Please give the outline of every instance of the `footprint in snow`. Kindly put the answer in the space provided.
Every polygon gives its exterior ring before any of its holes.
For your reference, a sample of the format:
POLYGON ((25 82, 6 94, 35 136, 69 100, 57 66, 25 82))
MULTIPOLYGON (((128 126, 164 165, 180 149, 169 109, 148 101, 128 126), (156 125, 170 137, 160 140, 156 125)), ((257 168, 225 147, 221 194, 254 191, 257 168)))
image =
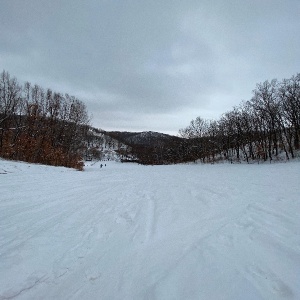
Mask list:
POLYGON ((102 276, 101 272, 99 271, 98 266, 95 266, 91 267, 89 269, 85 270, 85 276, 87 280, 91 283, 93 283, 102 276))
POLYGON ((270 292, 280 295, 282 297, 291 298, 293 297, 293 293, 291 289, 281 280, 275 274, 270 271, 265 271, 258 267, 254 266, 251 266, 247 268, 247 272, 251 277, 251 278, 255 280, 256 284, 260 286, 263 290, 269 289, 270 292))

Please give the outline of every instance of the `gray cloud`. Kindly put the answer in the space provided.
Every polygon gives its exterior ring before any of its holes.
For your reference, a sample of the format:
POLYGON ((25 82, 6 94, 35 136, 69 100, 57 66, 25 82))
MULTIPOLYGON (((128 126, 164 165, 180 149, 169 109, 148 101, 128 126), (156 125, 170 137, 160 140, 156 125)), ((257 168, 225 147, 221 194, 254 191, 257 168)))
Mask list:
POLYGON ((244 99, 249 99, 256 83, 273 78, 287 78, 299 72, 299 64, 300 42, 297 34, 300 28, 299 16, 300 4, 298 0, 230 1, 181 1, 177 0, 155 1, 130 0, 126 1, 68 0, 1 0, 0 21, 0 68, 8 71, 20 80, 26 80, 80 97, 93 115, 92 125, 105 129, 126 130, 152 130, 176 133, 179 128, 188 125, 189 121, 199 115, 206 118, 218 118, 220 114, 240 103, 244 99))

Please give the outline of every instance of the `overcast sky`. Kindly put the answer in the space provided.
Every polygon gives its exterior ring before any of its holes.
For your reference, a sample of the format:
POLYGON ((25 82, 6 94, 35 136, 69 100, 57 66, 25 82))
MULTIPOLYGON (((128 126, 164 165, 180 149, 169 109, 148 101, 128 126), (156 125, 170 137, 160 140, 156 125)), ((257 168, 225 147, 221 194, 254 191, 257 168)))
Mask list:
POLYGON ((243 100, 249 100, 257 83, 267 80, 288 78, 300 72, 300 0, 294 0, 113 0, 0 0, 0 71, 6 70, 21 83, 28 81, 59 92, 66 92, 79 98, 85 103, 92 117, 92 125, 105 130, 154 131, 177 134, 178 129, 185 127, 198 116, 209 119, 217 119, 243 100))

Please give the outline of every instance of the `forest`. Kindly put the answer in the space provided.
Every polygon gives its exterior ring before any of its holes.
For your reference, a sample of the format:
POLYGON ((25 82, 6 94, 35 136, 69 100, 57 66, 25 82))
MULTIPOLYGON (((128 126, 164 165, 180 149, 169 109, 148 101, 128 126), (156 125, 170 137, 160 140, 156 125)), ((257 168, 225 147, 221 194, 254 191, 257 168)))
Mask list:
MULTIPOLYGON (((135 142, 130 144, 133 154, 141 164, 169 164, 196 161, 200 161, 204 163, 213 163, 219 161, 227 161, 231 163, 244 161, 248 163, 268 161, 289 160, 299 155, 300 125, 300 73, 280 82, 276 79, 259 83, 253 91, 253 97, 249 100, 244 102, 225 113, 217 120, 208 120, 198 117, 190 122, 187 127, 179 130, 179 137, 161 135, 150 143, 135 142)), ((128 144, 128 140, 122 140, 128 144)), ((125 138, 121 134, 120 138, 125 138)))
POLYGON ((300 74, 295 75, 290 78, 279 81, 275 79, 257 84, 251 99, 243 102, 238 106, 225 113, 217 120, 206 120, 199 116, 185 128, 179 130, 179 136, 170 136, 162 134, 148 134, 139 135, 135 133, 107 132, 93 128, 90 124, 90 118, 84 103, 74 96, 60 93, 26 82, 22 85, 7 72, 3 71, 0 75, 0 156, 9 159, 60 166, 64 166, 82 170, 84 165, 84 159, 88 152, 89 158, 99 159, 101 155, 101 145, 104 136, 122 143, 123 147, 116 150, 124 162, 129 160, 144 164, 170 164, 194 161, 198 161, 211 163, 222 160, 233 162, 254 162, 280 160, 294 158, 298 155, 300 147, 300 74))
POLYGON ((179 130, 179 134, 190 141, 189 146, 189 152, 188 156, 204 161, 214 161, 218 159, 226 159, 232 162, 234 158, 236 161, 244 160, 248 162, 255 160, 271 161, 282 157, 281 153, 284 153, 285 159, 294 158, 299 147, 300 133, 300 73, 280 82, 275 79, 271 81, 267 81, 258 84, 254 90, 252 99, 242 102, 239 106, 235 107, 230 111, 223 114, 219 120, 205 120, 199 117, 191 121, 189 126, 179 130))
POLYGON ((89 117, 85 104, 74 96, 58 93, 27 82, 22 85, 19 84, 16 78, 10 76, 9 72, 3 71, 0 75, 0 156, 4 158, 51 165, 58 166, 65 166, 82 170, 83 166, 82 155, 85 144, 84 139, 89 123, 89 117))

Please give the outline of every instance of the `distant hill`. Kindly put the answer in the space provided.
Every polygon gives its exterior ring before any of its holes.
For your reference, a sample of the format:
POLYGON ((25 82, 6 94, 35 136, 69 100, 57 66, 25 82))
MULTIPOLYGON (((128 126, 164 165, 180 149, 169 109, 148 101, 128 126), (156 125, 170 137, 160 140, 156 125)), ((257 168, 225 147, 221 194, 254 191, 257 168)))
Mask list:
MULTIPOLYGON (((108 132, 105 132, 105 135, 110 137, 126 145, 131 149, 131 153, 127 150, 125 159, 127 159, 129 152, 134 161, 144 164, 166 164, 179 162, 183 162, 184 153, 183 144, 185 144, 187 140, 179 137, 157 132, 150 131, 138 132, 131 132, 112 131, 108 132)), ((124 151, 120 151, 119 153, 124 153, 124 151)), ((123 160, 121 157, 121 161, 123 160)))
POLYGON ((126 144, 131 145, 137 145, 149 147, 154 147, 158 145, 166 144, 171 142, 174 143, 182 141, 183 139, 179 137, 166 134, 157 132, 150 131, 138 132, 115 131, 111 131, 109 132, 105 132, 105 134, 126 144))

